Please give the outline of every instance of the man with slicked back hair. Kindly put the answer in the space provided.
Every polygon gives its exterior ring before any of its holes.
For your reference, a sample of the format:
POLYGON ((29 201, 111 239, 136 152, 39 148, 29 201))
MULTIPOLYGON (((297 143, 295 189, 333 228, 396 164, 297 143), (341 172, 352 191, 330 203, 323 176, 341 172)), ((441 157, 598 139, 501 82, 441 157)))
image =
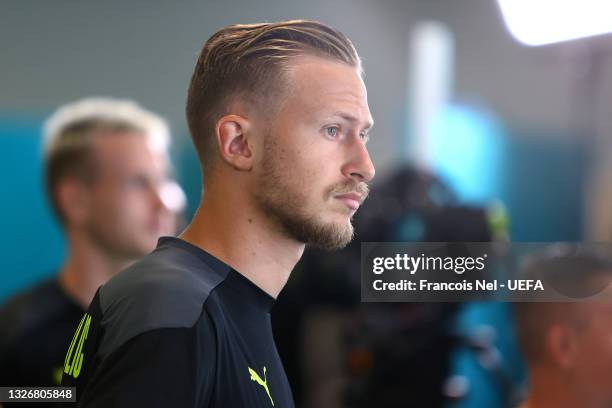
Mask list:
POLYGON ((77 386, 78 405, 90 407, 170 406, 183 407, 294 407, 292 393, 273 340, 269 312, 306 245, 331 250, 343 248, 353 237, 352 217, 366 197, 374 169, 366 145, 373 122, 367 101, 360 60, 350 40, 337 30, 316 21, 295 20, 272 23, 227 26, 216 33, 204 44, 189 86, 186 111, 190 133, 202 167, 204 193, 193 220, 179 238, 162 239, 155 251, 100 288, 74 337, 65 359, 64 384, 77 386))

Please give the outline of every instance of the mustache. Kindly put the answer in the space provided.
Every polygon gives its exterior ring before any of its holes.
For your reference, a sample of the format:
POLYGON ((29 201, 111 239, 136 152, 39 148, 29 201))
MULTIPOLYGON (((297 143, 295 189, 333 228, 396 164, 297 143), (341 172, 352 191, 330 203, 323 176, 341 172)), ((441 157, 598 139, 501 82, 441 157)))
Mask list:
POLYGON ((343 183, 335 186, 331 188, 330 195, 332 196, 345 194, 352 193, 358 193, 361 197, 360 204, 366 199, 369 194, 370 189, 368 184, 364 182, 351 181, 349 182, 343 183))

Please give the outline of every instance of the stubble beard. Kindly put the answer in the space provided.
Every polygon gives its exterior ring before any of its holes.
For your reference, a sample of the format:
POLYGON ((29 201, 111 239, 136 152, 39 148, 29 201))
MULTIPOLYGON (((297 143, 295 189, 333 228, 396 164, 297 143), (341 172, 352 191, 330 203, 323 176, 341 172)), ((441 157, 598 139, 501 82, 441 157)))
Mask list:
MULTIPOLYGON (((286 162, 281 156, 273 135, 268 134, 265 138, 262 178, 256 200, 259 209, 288 236, 311 247, 332 251, 344 248, 353 238, 354 230, 351 217, 344 223, 323 222, 318 214, 310 214, 306 212, 303 205, 309 201, 307 195, 303 193, 298 184, 289 182, 285 176, 291 172, 291 168, 284 168, 282 164, 286 162)), ((325 192, 322 200, 326 200, 336 194, 355 191, 360 191, 367 195, 367 186, 363 183, 352 182, 333 186, 325 192)))

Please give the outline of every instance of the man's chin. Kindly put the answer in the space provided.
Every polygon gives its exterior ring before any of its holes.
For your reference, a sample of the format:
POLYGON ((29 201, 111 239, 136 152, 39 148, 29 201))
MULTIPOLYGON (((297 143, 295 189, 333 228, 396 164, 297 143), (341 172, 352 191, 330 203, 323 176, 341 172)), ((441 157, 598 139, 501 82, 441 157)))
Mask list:
POLYGON ((133 244, 131 254, 134 258, 138 259, 146 255, 147 255, 155 249, 158 241, 158 237, 153 238, 149 236, 147 239, 143 239, 133 244))
POLYGON ((353 228, 351 222, 351 215, 346 206, 342 206, 347 210, 341 211, 336 208, 328 208, 314 212, 288 211, 292 206, 281 206, 263 202, 262 206, 264 211, 280 228, 287 236, 310 247, 326 250, 335 250, 344 248, 351 240, 353 236, 353 228))
POLYGON ((342 201, 338 199, 334 199, 336 209, 335 213, 340 215, 340 216, 352 218, 358 209, 359 208, 354 208, 350 207, 347 205, 342 201))
POLYGON ((338 222, 322 224, 312 228, 311 232, 306 238, 305 242, 307 246, 319 249, 330 251, 340 250, 347 246, 353 240, 354 231, 350 221, 345 220, 342 222, 338 222))

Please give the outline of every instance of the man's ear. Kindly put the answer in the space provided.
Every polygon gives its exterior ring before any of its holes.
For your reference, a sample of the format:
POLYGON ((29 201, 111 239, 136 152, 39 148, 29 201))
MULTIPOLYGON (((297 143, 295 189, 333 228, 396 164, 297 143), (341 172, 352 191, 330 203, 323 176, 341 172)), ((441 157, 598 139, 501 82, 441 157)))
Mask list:
POLYGON ((90 194, 86 186, 81 181, 70 178, 66 178, 58 183, 56 194, 58 205, 68 224, 80 225, 87 220, 89 212, 90 194))
POLYGON ((550 327, 546 335, 545 342, 549 352, 556 364, 563 369, 571 368, 573 365, 576 357, 577 345, 576 333, 566 324, 556 323, 550 327))
POLYGON ((251 135, 250 131, 252 126, 249 120, 239 115, 227 115, 218 120, 215 130, 215 134, 218 144, 221 157, 223 160, 235 169, 241 171, 250 171, 253 166, 253 156, 251 135))

